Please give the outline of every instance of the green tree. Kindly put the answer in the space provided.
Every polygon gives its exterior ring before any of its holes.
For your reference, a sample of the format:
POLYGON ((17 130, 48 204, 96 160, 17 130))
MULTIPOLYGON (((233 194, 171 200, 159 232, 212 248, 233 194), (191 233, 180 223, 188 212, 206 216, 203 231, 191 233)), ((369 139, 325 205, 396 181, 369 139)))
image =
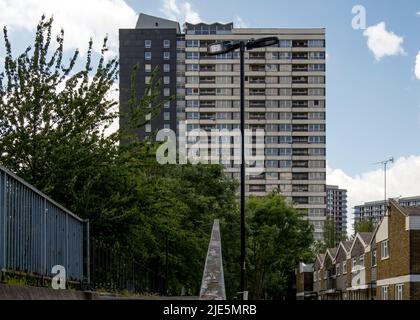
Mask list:
POLYGON ((355 225, 355 232, 374 232, 374 228, 375 228, 373 221, 369 219, 365 220, 361 220, 358 224, 355 225))
POLYGON ((76 70, 79 64, 79 52, 75 51, 68 63, 64 64, 64 30, 55 38, 56 48, 51 50, 53 39, 51 34, 53 19, 46 20, 44 16, 38 25, 34 43, 15 59, 13 54, 6 27, 3 34, 6 51, 4 72, 0 77, 0 163, 78 215, 90 220, 92 237, 110 245, 116 245, 161 276, 165 275, 166 261, 170 267, 168 282, 170 294, 179 294, 182 286, 192 294, 198 294, 213 218, 219 218, 229 224, 237 213, 235 197, 235 183, 225 177, 221 166, 161 166, 156 161, 156 151, 160 144, 140 140, 132 132, 146 124, 146 113, 157 114, 165 102, 158 99, 160 92, 160 82, 155 73, 150 85, 141 98, 135 90, 138 67, 133 70, 131 94, 128 114, 121 114, 117 109, 117 103, 108 97, 111 89, 118 76, 118 63, 116 59, 106 60, 105 55, 107 50, 106 39, 96 64, 91 41, 81 70, 76 70), (126 125, 111 134, 106 134, 106 130, 118 117, 124 117, 126 125))
POLYGON ((290 280, 294 270, 300 261, 307 261, 313 258, 311 247, 313 240, 313 228, 299 213, 293 206, 289 205, 282 196, 273 193, 265 197, 251 197, 247 203, 248 241, 248 259, 247 280, 251 297, 257 299, 272 298, 276 299, 286 295, 289 288, 290 280))
POLYGON ((345 240, 346 236, 338 231, 337 230, 337 229, 335 221, 329 217, 327 217, 326 221, 325 221, 323 230, 324 236, 324 243, 327 249, 328 248, 333 248, 337 246, 340 242, 345 240))

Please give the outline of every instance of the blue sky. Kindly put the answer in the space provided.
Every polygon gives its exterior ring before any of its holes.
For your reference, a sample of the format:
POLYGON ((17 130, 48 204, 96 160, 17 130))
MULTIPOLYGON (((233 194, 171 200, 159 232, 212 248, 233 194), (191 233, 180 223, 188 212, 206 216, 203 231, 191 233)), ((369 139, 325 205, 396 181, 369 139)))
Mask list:
MULTIPOLYGON (((327 31, 328 72, 327 76, 328 104, 328 160, 331 167, 340 168, 353 175, 373 169, 372 163, 393 156, 397 158, 420 153, 417 147, 420 136, 420 82, 414 78, 414 64, 416 55, 420 48, 420 16, 416 15, 420 8, 414 1, 370 1, 326 0, 316 1, 308 0, 246 1, 224 1, 214 0, 212 1, 191 1, 194 10, 199 13, 201 19, 207 22, 222 21, 235 21, 239 16, 248 27, 325 27, 327 31), (407 55, 386 57, 377 62, 367 46, 362 30, 354 30, 351 23, 353 18, 352 7, 358 4, 365 6, 367 15, 367 26, 375 25, 382 21, 386 23, 387 29, 404 38, 403 47, 407 55)), ((156 15, 161 15, 162 1, 138 1, 130 0, 126 2, 136 10, 156 15)))
POLYGON ((407 196, 420 195, 420 152, 419 148, 420 134, 420 79, 420 54, 417 79, 415 75, 416 56, 420 51, 420 2, 408 0, 397 1, 357 0, 299 0, 254 1, 202 0, 72 0, 0 0, 0 25, 8 25, 11 30, 11 36, 14 46, 21 50, 31 40, 37 21, 42 13, 54 14, 56 25, 66 30, 66 49, 85 48, 89 37, 93 37, 98 49, 104 34, 110 35, 112 54, 118 54, 118 28, 133 28, 139 12, 180 20, 215 22, 234 22, 236 26, 249 27, 325 27, 327 34, 327 76, 328 182, 349 189, 350 206, 360 202, 381 199, 383 191, 383 172, 373 163, 393 156, 398 160, 389 173, 389 196, 407 196), (356 5, 361 5, 366 9, 368 30, 353 30, 352 25, 352 8, 356 5), (381 30, 381 22, 386 24, 381 30), (381 59, 375 58, 382 53, 381 59), (368 47, 368 39, 372 40, 368 47))

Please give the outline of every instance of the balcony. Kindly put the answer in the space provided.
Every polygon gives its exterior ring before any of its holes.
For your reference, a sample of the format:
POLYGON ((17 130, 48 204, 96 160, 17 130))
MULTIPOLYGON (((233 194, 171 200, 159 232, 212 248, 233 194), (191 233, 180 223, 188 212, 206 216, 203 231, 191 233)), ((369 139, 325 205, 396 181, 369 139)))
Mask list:
POLYGON ((292 71, 295 72, 308 72, 308 65, 304 64, 295 64, 293 65, 292 66, 292 71))
POLYGON ((252 96, 265 96, 266 94, 266 93, 265 89, 251 89, 253 88, 249 89, 249 95, 252 96))
POLYGON ((265 84, 265 77, 249 77, 249 83, 252 84, 265 84))
POLYGON ((293 113, 292 119, 295 120, 308 120, 308 114, 306 113, 293 113))
POLYGON ((308 82, 308 77, 301 76, 303 77, 293 77, 292 79, 292 83, 295 84, 307 84, 308 82))
POLYGON ((265 66, 264 64, 258 65, 253 64, 249 65, 249 71, 254 72, 265 72, 265 66))
POLYGON ((259 100, 255 100, 257 101, 249 101, 249 107, 252 108, 265 108, 265 101, 259 100))
POLYGON ((200 71, 203 72, 215 72, 216 70, 216 69, 215 65, 200 65, 200 71))
POLYGON ((264 60, 265 58, 265 53, 263 52, 250 52, 249 55, 249 59, 252 60, 264 60))
POLYGON ((215 77, 200 77, 200 84, 215 84, 215 77))
POLYGON ((296 100, 292 102, 292 107, 295 108, 308 108, 308 101, 296 101, 296 100))
POLYGON ((308 96, 308 89, 299 88, 297 89, 292 89, 292 95, 295 96, 308 96))
POLYGON ((308 46, 308 41, 306 40, 296 40, 292 41, 292 47, 295 48, 307 48, 308 46))
POLYGON ((264 120, 266 119, 265 114, 266 113, 249 113, 249 120, 264 120))
POLYGON ((293 52, 292 57, 293 59, 302 60, 307 60, 308 58, 308 53, 306 52, 293 52))

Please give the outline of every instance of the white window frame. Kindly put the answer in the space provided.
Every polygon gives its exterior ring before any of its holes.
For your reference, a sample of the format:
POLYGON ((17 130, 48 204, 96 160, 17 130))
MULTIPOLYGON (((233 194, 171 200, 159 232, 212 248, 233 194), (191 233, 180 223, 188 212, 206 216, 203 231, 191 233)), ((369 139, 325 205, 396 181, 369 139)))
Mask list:
POLYGON ((152 58, 152 53, 148 51, 146 52, 145 53, 145 59, 146 61, 150 61, 152 58))
POLYGON ((152 67, 151 64, 145 64, 145 72, 151 72, 152 71, 152 67))
POLYGON ((166 85, 170 84, 170 77, 168 76, 164 76, 164 84, 166 85))
POLYGON ((170 72, 170 64, 164 64, 164 72, 170 72))
POLYGON ((170 48, 170 40, 163 40, 163 44, 164 48, 170 48))
POLYGON ((164 60, 170 60, 170 52, 164 52, 163 55, 164 60))
POLYGON ((384 286, 382 287, 381 288, 381 300, 389 300, 389 286, 384 286))
POLYGON ((359 265, 363 268, 365 268, 365 256, 363 253, 361 256, 360 254, 359 261, 359 265))
POLYGON ((340 263, 336 264, 336 276, 340 276, 341 274, 340 263))
POLYGON ((395 287, 395 300, 404 300, 404 284, 397 284, 395 287))
POLYGON ((170 88, 164 88, 164 96, 166 97, 170 96, 170 88))
POLYGON ((357 259, 356 258, 352 258, 352 272, 354 270, 357 264, 357 259))
POLYGON ((150 40, 145 40, 145 44, 144 42, 145 46, 145 48, 151 48, 152 44, 152 41, 150 40))
POLYGON ((343 261, 343 267, 342 265, 343 269, 343 275, 346 274, 347 274, 347 261, 343 261))
POLYGON ((373 250, 372 252, 371 259, 371 265, 372 267, 376 267, 377 265, 377 250, 373 250), (374 261, 375 263, 372 262, 374 261))
POLYGON ((384 260, 389 259, 389 240, 384 240, 386 241, 381 242, 381 259, 384 260))
POLYGON ((170 121, 170 112, 164 112, 164 121, 170 121))

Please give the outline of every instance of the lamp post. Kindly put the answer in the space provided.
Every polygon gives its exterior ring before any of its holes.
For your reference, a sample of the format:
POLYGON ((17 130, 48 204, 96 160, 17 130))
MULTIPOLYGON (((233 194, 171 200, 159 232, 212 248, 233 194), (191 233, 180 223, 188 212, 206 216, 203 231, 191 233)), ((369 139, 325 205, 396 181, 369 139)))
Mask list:
POLYGON ((240 55, 240 120, 241 142, 241 171, 240 204, 240 211, 241 247, 241 253, 240 262, 241 266, 240 285, 242 300, 247 299, 247 292, 245 286, 245 277, 246 265, 245 261, 246 255, 246 243, 245 212, 245 180, 246 176, 245 165, 245 79, 244 56, 245 51, 260 48, 266 47, 278 44, 279 40, 277 37, 268 37, 255 40, 253 39, 246 41, 242 40, 238 41, 227 41, 211 44, 208 48, 208 55, 218 55, 228 53, 239 49, 240 55))

